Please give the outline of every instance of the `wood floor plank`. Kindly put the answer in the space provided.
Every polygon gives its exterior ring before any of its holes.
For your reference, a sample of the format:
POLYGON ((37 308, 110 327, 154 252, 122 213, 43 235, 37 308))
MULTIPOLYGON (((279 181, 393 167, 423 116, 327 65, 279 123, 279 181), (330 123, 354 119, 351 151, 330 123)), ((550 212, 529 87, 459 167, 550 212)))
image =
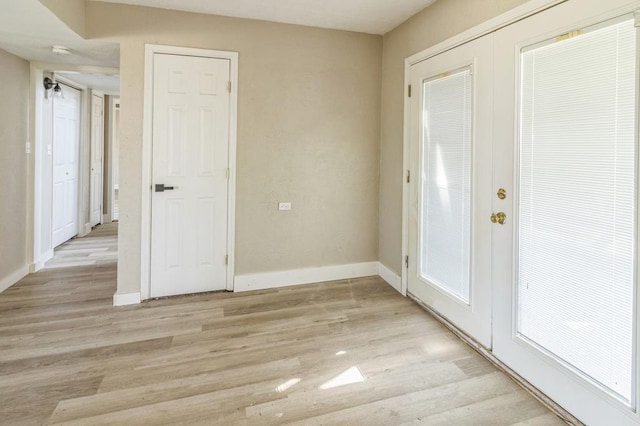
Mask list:
POLYGON ((555 425, 563 422, 409 299, 404 298, 377 276, 243 293, 211 293, 146 301, 139 305, 114 308, 111 301, 116 288, 117 225, 98 226, 87 238, 75 239, 59 248, 51 264, 0 294, 0 424, 20 425, 43 424, 115 424, 264 425, 273 424, 332 425, 422 424, 555 425), (94 265, 66 266, 96 261, 94 265))

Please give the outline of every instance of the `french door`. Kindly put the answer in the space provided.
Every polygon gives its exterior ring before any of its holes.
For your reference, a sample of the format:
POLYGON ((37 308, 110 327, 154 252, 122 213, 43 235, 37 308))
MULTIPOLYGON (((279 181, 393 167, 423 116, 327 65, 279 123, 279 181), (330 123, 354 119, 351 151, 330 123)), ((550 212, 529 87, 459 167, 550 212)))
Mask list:
POLYGON ((504 211, 508 219, 505 225, 493 227, 494 354, 524 378, 589 425, 639 424, 637 392, 637 217, 638 31, 633 13, 640 5, 639 1, 570 1, 499 31, 494 37, 495 69, 494 116, 494 183, 507 189, 507 199, 494 201, 494 211, 504 211))
POLYGON ((491 263, 490 250, 491 228, 485 219, 491 213, 491 159, 492 61, 492 36, 487 36, 413 66, 411 70, 411 132, 410 170, 415 171, 411 177, 409 234, 410 238, 408 286, 409 292, 458 326, 487 348, 491 347, 491 263))
POLYGON ((410 170, 408 291, 485 346, 511 369, 588 425, 640 425, 638 375, 638 168, 639 20, 640 1, 618 0, 570 0, 411 67, 410 170), (489 64, 490 82, 482 80, 482 63, 489 64), (485 261, 490 264, 483 275, 476 272, 485 261), (447 84, 445 78, 458 78, 459 85, 447 84), (488 309, 489 317, 475 314, 488 309), (475 300, 478 292, 488 297, 475 300))

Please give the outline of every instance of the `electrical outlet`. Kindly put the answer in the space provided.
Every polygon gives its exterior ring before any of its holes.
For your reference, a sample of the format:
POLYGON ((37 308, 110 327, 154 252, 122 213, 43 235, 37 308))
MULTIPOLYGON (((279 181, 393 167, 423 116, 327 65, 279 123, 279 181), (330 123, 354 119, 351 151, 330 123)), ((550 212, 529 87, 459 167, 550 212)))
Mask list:
POLYGON ((30 154, 31 152, 31 146, 30 142, 26 142, 25 145, 25 152, 26 154, 30 154))
POLYGON ((283 211, 289 211, 292 209, 292 205, 291 202, 280 202, 278 205, 278 210, 283 211))
POLYGON ((52 146, 53 145, 49 144, 47 146, 47 153, 48 155, 52 155, 52 146))

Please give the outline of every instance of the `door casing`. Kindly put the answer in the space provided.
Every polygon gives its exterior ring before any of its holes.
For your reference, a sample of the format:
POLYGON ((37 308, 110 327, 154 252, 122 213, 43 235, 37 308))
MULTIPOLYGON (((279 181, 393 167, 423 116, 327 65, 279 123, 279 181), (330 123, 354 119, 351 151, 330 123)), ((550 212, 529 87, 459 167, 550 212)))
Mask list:
POLYGON ((235 203, 236 169, 237 123, 238 71, 238 52, 233 52, 150 44, 145 44, 144 106, 143 129, 142 187, 141 232, 141 279, 140 298, 144 300, 150 298, 151 270, 151 200, 152 196, 151 187, 152 179, 153 91, 154 54, 171 54, 176 55, 226 59, 230 60, 230 78, 231 84, 229 122, 229 155, 228 162, 229 166, 227 224, 227 252, 229 256, 227 267, 227 278, 226 289, 232 292, 234 279, 235 229, 235 203))

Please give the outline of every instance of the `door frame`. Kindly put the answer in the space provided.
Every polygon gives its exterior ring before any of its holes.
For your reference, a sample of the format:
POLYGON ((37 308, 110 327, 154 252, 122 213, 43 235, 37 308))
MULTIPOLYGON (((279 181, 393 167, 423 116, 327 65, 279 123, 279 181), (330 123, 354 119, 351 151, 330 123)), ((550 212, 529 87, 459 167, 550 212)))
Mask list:
POLYGON ((409 156, 411 139, 410 134, 411 117, 410 98, 407 91, 411 81, 411 67, 421 62, 474 40, 520 20, 524 19, 568 0, 531 0, 524 4, 435 45, 406 58, 404 69, 404 100, 403 141, 402 196, 402 226, 401 283, 401 294, 407 297, 408 281, 409 229, 410 212, 409 197, 409 178, 416 179, 418 174, 415 170, 409 176, 410 168, 410 160, 409 156))
POLYGON ((105 111, 107 107, 105 100, 105 93, 90 88, 89 104, 90 102, 89 121, 89 154, 90 154, 88 167, 89 169, 89 197, 88 222, 90 227, 100 225, 104 223, 104 181, 105 183, 104 155, 106 142, 104 137, 105 133, 105 111), (102 139, 101 150, 101 184, 102 192, 100 195, 100 213, 98 223, 93 226, 91 216, 92 212, 91 200, 95 195, 91 184, 91 180, 93 157, 94 136, 93 132, 94 116, 93 118, 94 97, 100 98, 102 101, 102 130, 101 135, 102 139))
POLYGON ((234 284, 235 242, 235 219, 237 119, 238 81, 238 52, 225 51, 152 44, 145 44, 144 98, 142 154, 142 173, 141 238, 141 280, 140 295, 142 300, 148 299, 150 295, 151 277, 151 215, 152 199, 151 184, 152 178, 153 92, 154 54, 166 54, 209 58, 226 59, 230 61, 230 77, 231 85, 229 119, 229 154, 228 161, 229 167, 227 225, 227 252, 229 256, 227 267, 227 275, 226 290, 233 291, 234 284))

